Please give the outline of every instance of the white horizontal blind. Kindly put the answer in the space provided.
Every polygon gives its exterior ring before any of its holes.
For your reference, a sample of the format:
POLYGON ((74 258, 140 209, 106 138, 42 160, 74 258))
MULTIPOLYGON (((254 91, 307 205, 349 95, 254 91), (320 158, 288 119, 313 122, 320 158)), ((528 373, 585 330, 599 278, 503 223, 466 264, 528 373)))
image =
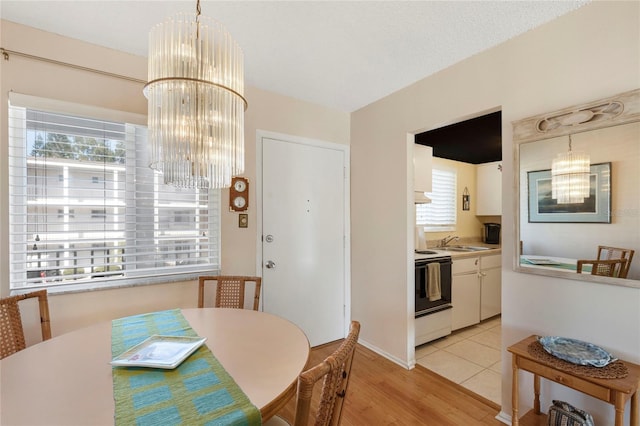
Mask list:
POLYGON ((115 284, 174 280, 201 272, 219 270, 219 190, 190 190, 163 185, 159 176, 148 168, 146 127, 12 106, 9 111, 10 270, 11 288, 75 285, 102 286, 115 284))
POLYGON ((446 231, 455 230, 456 220, 456 199, 457 175, 454 170, 443 170, 434 168, 432 171, 432 192, 427 194, 433 202, 426 204, 416 204, 416 224, 424 226, 426 231, 446 231))

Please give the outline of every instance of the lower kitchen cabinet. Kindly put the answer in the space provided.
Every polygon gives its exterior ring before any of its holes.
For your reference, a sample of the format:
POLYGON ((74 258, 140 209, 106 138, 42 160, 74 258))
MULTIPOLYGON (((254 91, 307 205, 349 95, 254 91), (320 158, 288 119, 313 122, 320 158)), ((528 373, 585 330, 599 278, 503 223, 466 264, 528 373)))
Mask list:
POLYGON ((453 259, 452 270, 452 331, 476 324, 483 320, 501 313, 501 255, 488 255, 469 258, 453 259))
POLYGON ((452 268, 452 330, 463 328, 478 323, 480 315, 480 292, 478 272, 479 258, 475 258, 453 259, 452 268))
POLYGON ((480 258, 480 319, 481 321, 501 313, 501 255, 493 255, 491 256, 484 256, 480 258))

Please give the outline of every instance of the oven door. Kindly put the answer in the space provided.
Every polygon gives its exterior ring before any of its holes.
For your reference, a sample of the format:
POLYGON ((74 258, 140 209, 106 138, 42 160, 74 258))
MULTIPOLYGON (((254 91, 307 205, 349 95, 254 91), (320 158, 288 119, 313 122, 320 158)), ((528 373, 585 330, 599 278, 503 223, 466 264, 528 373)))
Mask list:
POLYGON ((452 264, 451 257, 440 257, 436 258, 416 260, 415 265, 415 314, 416 318, 445 309, 451 308, 451 296, 452 264), (429 300, 428 294, 429 284, 428 264, 438 262, 440 269, 440 286, 441 298, 438 300, 429 300))

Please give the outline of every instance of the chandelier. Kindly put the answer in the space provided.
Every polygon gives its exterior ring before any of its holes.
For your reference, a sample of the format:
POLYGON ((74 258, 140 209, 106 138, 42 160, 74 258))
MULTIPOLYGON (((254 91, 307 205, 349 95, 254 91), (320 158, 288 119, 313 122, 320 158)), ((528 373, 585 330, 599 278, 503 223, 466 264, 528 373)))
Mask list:
POLYGON ((195 16, 181 13, 153 27, 149 35, 148 82, 145 86, 144 93, 148 100, 148 122, 151 156, 149 167, 163 175, 164 183, 178 187, 203 189, 230 187, 232 176, 244 173, 244 112, 247 107, 244 91, 243 53, 224 27, 215 20, 201 16, 200 4, 198 0, 195 16))
POLYGON ((560 153, 552 162, 552 198, 557 200, 557 204, 571 204, 584 203, 584 199, 589 197, 590 193, 590 156, 582 152, 572 151, 571 138, 569 134, 569 151, 565 153, 560 153))

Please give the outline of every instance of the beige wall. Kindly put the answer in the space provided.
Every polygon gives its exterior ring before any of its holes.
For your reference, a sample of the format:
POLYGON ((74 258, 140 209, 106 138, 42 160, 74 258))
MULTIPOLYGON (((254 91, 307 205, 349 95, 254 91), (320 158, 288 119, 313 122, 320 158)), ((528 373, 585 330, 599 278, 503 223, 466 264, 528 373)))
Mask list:
MULTIPOLYGON (((256 271, 256 207, 255 203, 256 159, 256 133, 258 129, 344 144, 349 144, 349 114, 329 109, 265 91, 248 87, 245 94, 250 104, 245 117, 246 174, 252 184, 250 190, 249 227, 245 229, 238 228, 238 215, 227 210, 228 190, 223 190, 222 227, 222 256, 221 263, 223 272, 253 275, 256 271)), ((147 102, 142 93, 142 84, 27 59, 12 55, 9 61, 0 60, 1 74, 0 147, 0 223, 0 296, 9 294, 8 217, 8 198, 7 103, 9 91, 41 97, 90 105, 146 115, 147 102)), ((194 307, 197 301, 196 282, 180 282, 167 284, 134 287, 49 296, 53 334, 57 335, 99 321, 142 312, 177 307, 194 307)), ((1 21, 0 45, 4 48, 145 80, 147 61, 143 58, 81 42, 6 21, 1 21)))
MULTIPOLYGON (((502 109, 503 204, 502 229, 503 252, 502 337, 504 347, 530 334, 557 334, 595 342, 632 361, 640 362, 640 290, 516 273, 512 269, 514 250, 514 210, 512 121, 620 93, 640 87, 640 2, 602 2, 596 1, 535 30, 530 31, 499 46, 472 57, 353 113, 351 131, 352 175, 352 215, 359 219, 352 222, 352 316, 362 322, 361 340, 401 363, 411 364, 414 360, 411 284, 413 259, 408 248, 414 235, 408 212, 413 206, 408 192, 402 190, 409 184, 406 135, 421 129, 435 128, 485 111, 502 109), (371 199, 383 199, 384 205, 372 209, 371 199)), ((549 406, 550 388, 555 398, 570 394, 576 405, 594 412, 597 423, 610 424, 610 406, 550 384, 544 384, 542 405, 549 406)), ((511 383, 510 358, 503 347, 503 418, 509 418, 511 405, 511 383)), ((523 374, 520 403, 527 409, 533 400, 531 378, 523 374)))

